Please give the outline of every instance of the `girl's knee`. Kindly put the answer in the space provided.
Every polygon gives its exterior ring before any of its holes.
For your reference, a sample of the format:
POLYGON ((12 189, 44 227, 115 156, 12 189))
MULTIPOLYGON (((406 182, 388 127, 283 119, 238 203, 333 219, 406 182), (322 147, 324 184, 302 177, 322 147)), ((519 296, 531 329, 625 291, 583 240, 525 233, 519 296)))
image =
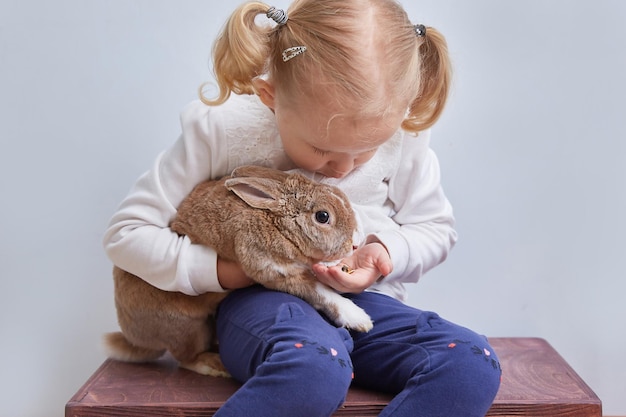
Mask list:
POLYGON ((273 330, 281 333, 285 326, 301 328, 303 332, 291 333, 290 337, 282 339, 275 343, 267 360, 272 362, 281 361, 306 381, 312 384, 319 381, 319 385, 328 385, 330 391, 347 391, 353 377, 353 367, 350 355, 352 348, 352 340, 349 334, 345 329, 333 327, 325 323, 313 325, 302 321, 302 317, 298 313, 298 306, 295 306, 295 315, 293 310, 294 306, 289 306, 291 310, 288 318, 283 317, 273 330))
POLYGON ((352 347, 352 340, 348 332, 343 329, 338 329, 322 320, 311 320, 300 310, 300 306, 288 303, 281 308, 275 325, 269 333, 275 336, 280 335, 280 341, 275 342, 265 362, 276 364, 285 371, 289 372, 300 381, 309 398, 324 398, 335 406, 340 405, 343 401, 352 380, 353 370, 350 354, 352 347), (290 337, 283 337, 288 333, 290 337))
POLYGON ((300 407, 306 404, 306 413, 293 415, 329 415, 342 404, 352 379, 353 370, 350 355, 352 348, 352 340, 346 329, 338 329, 326 322, 312 307, 297 300, 283 299, 283 303, 273 304, 269 310, 250 312, 248 319, 242 320, 241 315, 233 315, 227 324, 221 327, 219 337, 224 363, 235 378, 243 382, 253 379, 260 385, 274 387, 300 407))
POLYGON ((264 378, 280 382, 283 387, 281 393, 288 393, 291 404, 298 404, 298 411, 294 410, 295 415, 318 416, 331 414, 343 404, 352 380, 353 371, 349 353, 341 343, 319 341, 312 338, 304 338, 300 340, 286 341, 276 344, 264 363, 257 370, 255 377, 264 378))
POLYGON ((286 366, 308 384, 327 387, 330 392, 346 392, 352 380, 353 374, 353 368, 349 354, 343 345, 335 343, 327 343, 305 339, 295 342, 288 342, 288 346, 281 348, 289 350, 289 352, 274 353, 270 359, 272 361, 276 360, 276 356, 284 356, 286 366))
POLYGON ((501 376, 501 367, 496 353, 485 337, 478 335, 472 337, 454 340, 449 343, 446 348, 448 353, 444 360, 447 373, 461 395, 476 404, 482 403, 488 408, 494 399, 500 386, 501 376))

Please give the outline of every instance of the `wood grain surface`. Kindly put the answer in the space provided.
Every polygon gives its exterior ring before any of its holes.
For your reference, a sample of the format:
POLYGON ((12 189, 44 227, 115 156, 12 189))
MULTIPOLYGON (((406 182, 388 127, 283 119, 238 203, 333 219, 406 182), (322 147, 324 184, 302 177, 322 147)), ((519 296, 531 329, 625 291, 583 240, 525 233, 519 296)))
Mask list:
MULTIPOLYGON (((147 416, 210 417, 240 385, 231 379, 204 376, 179 368, 170 357, 166 356, 157 362, 146 364, 132 364, 106 360, 66 404, 65 417, 143 417, 147 416)), ((545 340, 537 338, 491 338, 490 342, 499 357, 503 371, 502 386, 487 416, 578 417, 602 417, 601 402, 595 394, 564 360, 545 340)), ((352 387, 349 392, 345 404, 332 416, 376 416, 392 397, 388 395, 352 387)))

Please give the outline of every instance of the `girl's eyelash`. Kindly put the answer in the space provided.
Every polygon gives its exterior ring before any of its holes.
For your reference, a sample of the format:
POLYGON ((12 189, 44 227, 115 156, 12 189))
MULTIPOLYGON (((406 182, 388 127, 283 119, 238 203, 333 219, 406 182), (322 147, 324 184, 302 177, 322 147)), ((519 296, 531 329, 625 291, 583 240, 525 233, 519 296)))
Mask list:
POLYGON ((328 154, 330 152, 326 151, 325 151, 315 147, 312 147, 313 150, 315 154, 322 156, 324 156, 328 154))

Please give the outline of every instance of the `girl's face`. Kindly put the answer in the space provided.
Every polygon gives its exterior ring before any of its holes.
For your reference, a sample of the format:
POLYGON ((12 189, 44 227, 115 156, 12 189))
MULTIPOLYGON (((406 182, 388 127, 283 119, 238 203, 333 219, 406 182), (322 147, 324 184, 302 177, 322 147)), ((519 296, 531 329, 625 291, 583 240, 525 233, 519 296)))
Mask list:
POLYGON ((327 177, 342 178, 359 166, 364 164, 374 156, 378 148, 388 140, 399 128, 405 114, 366 119, 346 116, 326 108, 300 103, 297 109, 292 106, 281 106, 277 99, 273 108, 285 151, 292 161, 300 168, 321 174, 327 177))

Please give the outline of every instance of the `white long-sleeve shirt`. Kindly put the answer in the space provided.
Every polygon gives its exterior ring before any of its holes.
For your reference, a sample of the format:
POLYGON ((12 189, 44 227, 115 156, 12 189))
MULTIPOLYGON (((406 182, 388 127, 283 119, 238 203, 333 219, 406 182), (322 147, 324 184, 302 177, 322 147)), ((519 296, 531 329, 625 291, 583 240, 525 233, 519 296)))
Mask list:
MULTIPOLYGON (((177 235, 168 226, 175 216, 177 207, 198 183, 207 179, 215 179, 231 173, 234 168, 243 165, 262 165, 284 170, 297 169, 284 152, 273 113, 255 96, 233 95, 225 104, 212 107, 195 100, 181 114, 182 134, 173 146, 159 155, 151 168, 139 178, 112 218, 103 240, 106 253, 115 265, 136 275, 160 289, 195 295, 210 291, 221 292, 216 270, 217 256, 213 248, 191 243, 188 237, 177 235)), ((429 146, 430 131, 421 132, 418 136, 399 130, 379 148, 372 159, 340 180, 307 173, 310 178, 340 187, 349 197, 357 216, 361 237, 371 239, 372 235, 386 246, 393 264, 393 272, 369 288, 403 300, 407 299, 404 283, 417 282, 421 275, 445 259, 456 240, 452 208, 441 188, 439 162, 429 146)))

